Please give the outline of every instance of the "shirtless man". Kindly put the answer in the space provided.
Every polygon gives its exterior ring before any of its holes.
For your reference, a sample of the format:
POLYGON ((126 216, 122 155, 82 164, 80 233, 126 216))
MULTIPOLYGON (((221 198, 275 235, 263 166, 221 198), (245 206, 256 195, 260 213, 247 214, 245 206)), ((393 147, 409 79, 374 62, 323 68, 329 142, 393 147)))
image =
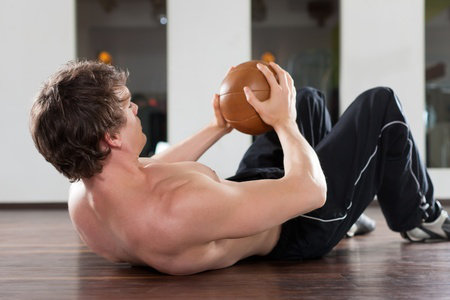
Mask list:
POLYGON ((69 210, 72 221, 84 242, 96 253, 111 261, 147 265, 167 274, 189 274, 231 266, 240 260, 253 255, 268 256, 274 259, 303 259, 322 256, 331 250, 345 234, 377 193, 391 229, 403 232, 406 238, 419 240, 409 232, 429 223, 439 229, 436 235, 443 240, 448 239, 444 226, 449 220, 433 197, 431 184, 423 168, 408 169, 408 174, 394 166, 388 158, 398 158, 399 165, 411 164, 411 152, 414 163, 420 163, 414 144, 405 153, 404 146, 410 142, 408 126, 391 126, 405 123, 393 93, 385 88, 371 90, 355 101, 354 111, 377 102, 379 107, 368 113, 380 116, 370 130, 361 132, 358 140, 351 128, 354 118, 367 118, 351 111, 330 133, 328 116, 317 90, 300 89, 300 100, 296 99, 296 90, 289 74, 275 64, 271 64, 279 77, 279 83, 267 67, 257 66, 271 85, 271 96, 261 103, 249 89, 244 89, 247 99, 273 131, 258 137, 242 161, 237 174, 228 180, 220 179, 214 171, 196 161, 211 145, 232 130, 221 115, 217 94, 213 100, 215 120, 195 135, 161 153, 148 158, 138 158, 146 140, 126 83, 127 75, 111 66, 93 62, 76 62, 68 64, 45 83, 32 108, 30 126, 33 139, 40 153, 72 182, 69 199, 69 210), (383 185, 388 182, 398 187, 401 197, 383 185), (369 150, 361 148, 343 149, 349 145, 365 145, 369 150), (399 204, 409 206, 408 212, 399 212, 399 204), (345 134, 349 134, 354 142, 344 143, 345 134), (404 172, 405 179, 399 182, 398 173, 404 172), (418 194, 416 180, 421 188, 418 194), (398 213, 408 216, 399 218, 398 213))

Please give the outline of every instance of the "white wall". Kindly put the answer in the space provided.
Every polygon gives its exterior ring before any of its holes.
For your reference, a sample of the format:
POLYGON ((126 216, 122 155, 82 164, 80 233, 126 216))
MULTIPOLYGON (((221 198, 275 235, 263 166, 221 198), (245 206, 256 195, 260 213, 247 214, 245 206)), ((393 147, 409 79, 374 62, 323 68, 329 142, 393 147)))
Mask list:
MULTIPOLYGON (((169 143, 173 144, 185 138, 201 128, 211 121, 213 114, 211 103, 213 93, 218 92, 220 83, 229 67, 250 59, 251 49, 250 41, 251 23, 250 0, 168 0, 168 120, 168 131, 169 143)), ((224 177, 233 175, 243 154, 249 145, 251 137, 234 131, 217 143, 200 161, 216 170, 220 176, 224 177)))
POLYGON ((341 0, 341 58, 340 91, 341 113, 362 91, 375 86, 389 86, 393 88, 402 103, 413 133, 421 153, 424 153, 424 134, 423 119, 425 90, 424 81, 424 0, 373 0, 369 1, 351 0, 341 0))
POLYGON ((74 0, 45 0, 37 1, 15 0, 1 0, 0 5, 0 37, 1 41, 0 54, 2 65, 0 75, 1 104, 0 117, 0 134, 2 143, 0 149, 0 202, 49 202, 66 200, 67 196, 68 181, 43 159, 34 146, 28 130, 28 118, 33 98, 43 81, 61 65, 67 61, 75 57, 75 15, 74 0))

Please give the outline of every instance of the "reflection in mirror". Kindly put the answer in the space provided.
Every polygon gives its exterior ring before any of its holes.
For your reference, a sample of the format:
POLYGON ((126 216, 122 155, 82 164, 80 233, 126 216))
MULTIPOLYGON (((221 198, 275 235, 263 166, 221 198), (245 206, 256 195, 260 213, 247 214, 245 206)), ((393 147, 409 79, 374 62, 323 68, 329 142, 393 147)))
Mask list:
POLYGON ((426 136, 427 166, 433 168, 450 168, 450 75, 449 71, 450 61, 450 41, 448 33, 450 32, 450 1, 430 0, 426 0, 425 14, 426 16, 425 24, 426 50, 426 68, 425 72, 426 82, 426 136))
POLYGON ((327 105, 334 125, 339 115, 338 91, 339 81, 339 1, 331 0, 252 0, 252 59, 269 61, 274 60, 289 72, 293 78, 297 89, 307 86, 312 86, 324 92, 327 99, 327 105))

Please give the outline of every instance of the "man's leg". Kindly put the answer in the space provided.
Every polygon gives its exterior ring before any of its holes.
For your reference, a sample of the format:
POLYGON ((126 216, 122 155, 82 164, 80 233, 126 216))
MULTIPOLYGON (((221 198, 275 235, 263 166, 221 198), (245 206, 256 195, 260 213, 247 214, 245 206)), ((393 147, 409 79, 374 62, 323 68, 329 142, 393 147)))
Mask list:
MULTIPOLYGON (((359 96, 342 117, 333 130, 316 149, 328 180, 329 195, 331 199, 328 210, 342 209, 340 214, 332 217, 342 218, 336 236, 342 235, 371 201, 374 195, 378 195, 379 202, 388 224, 392 230, 402 232, 415 228, 425 220, 435 219, 440 213, 440 208, 433 195, 433 187, 426 170, 420 158, 408 125, 398 100, 394 93, 389 88, 378 88, 367 91, 359 96)), ((322 210, 327 213, 327 206, 322 210)))
POLYGON ((407 123, 395 94, 389 88, 374 88, 360 95, 349 107, 332 130, 315 148, 327 181, 327 201, 323 207, 284 223, 280 241, 268 256, 279 259, 302 259, 322 256, 331 250, 342 238, 377 194, 389 227, 396 231, 405 231, 415 228, 428 218, 433 218, 440 213, 437 203, 434 199, 432 184, 420 160, 407 123))
MULTIPOLYGON (((274 178, 278 178, 283 176, 283 151, 276 132, 272 130, 264 134, 258 136, 255 141, 246 152, 240 164, 235 176, 228 179, 238 181, 274 178)), ((297 117, 296 121, 300 131, 314 149, 332 129, 330 117, 323 93, 313 88, 302 88, 298 90, 296 101, 297 117)), ((362 214, 352 226, 352 231, 347 235, 362 234, 369 233, 375 229, 375 221, 362 214)))

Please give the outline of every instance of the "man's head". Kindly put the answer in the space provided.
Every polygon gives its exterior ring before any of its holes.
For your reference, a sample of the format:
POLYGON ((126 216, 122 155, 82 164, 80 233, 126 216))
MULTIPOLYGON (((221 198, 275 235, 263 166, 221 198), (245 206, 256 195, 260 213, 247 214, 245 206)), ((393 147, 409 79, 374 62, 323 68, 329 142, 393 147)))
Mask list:
POLYGON ((137 108, 134 104, 130 104, 130 95, 128 90, 125 86, 128 74, 113 67, 105 64, 89 61, 70 62, 47 80, 38 95, 31 110, 30 129, 35 145, 39 151, 55 168, 72 181, 90 177, 102 171, 102 163, 111 151, 111 147, 121 146, 121 138, 117 143, 116 138, 122 130, 132 131, 128 128, 136 129, 137 116, 137 108), (130 119, 133 124, 129 125, 130 119))

